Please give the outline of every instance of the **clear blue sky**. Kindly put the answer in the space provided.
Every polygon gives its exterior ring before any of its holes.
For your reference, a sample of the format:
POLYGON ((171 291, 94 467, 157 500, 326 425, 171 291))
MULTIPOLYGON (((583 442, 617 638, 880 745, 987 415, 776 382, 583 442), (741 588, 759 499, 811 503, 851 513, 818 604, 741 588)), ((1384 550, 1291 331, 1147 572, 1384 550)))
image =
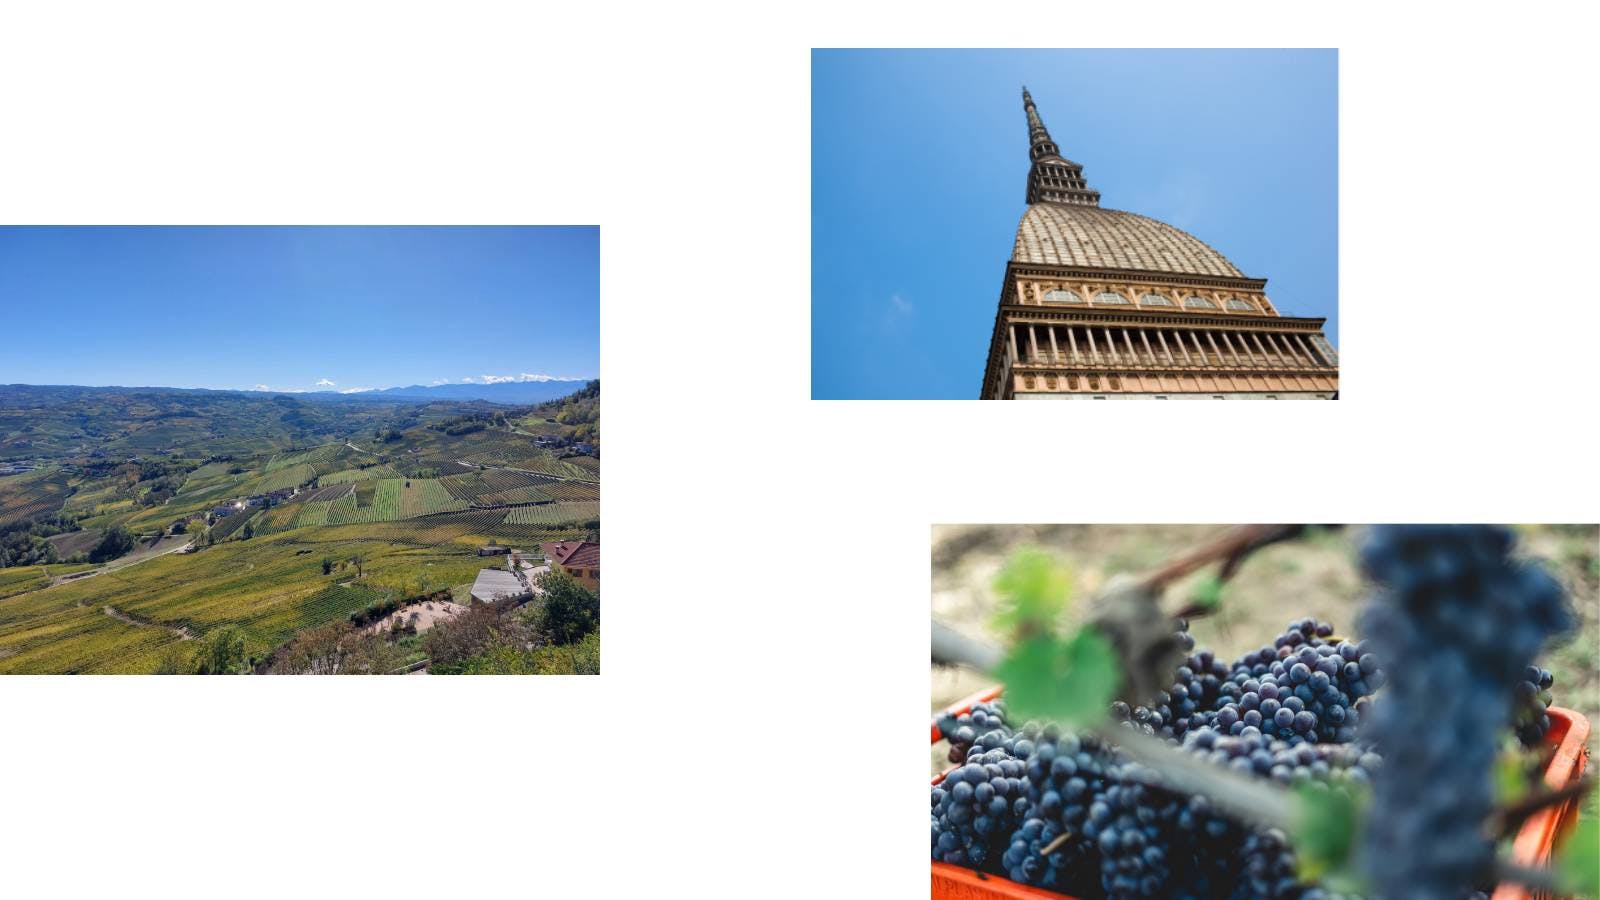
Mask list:
POLYGON ((578 227, 0 227, 0 318, 7 336, 0 360, 0 383, 197 387, 228 389, 337 390, 543 376, 597 378, 599 351, 599 229, 578 227))
POLYGON ((1036 50, 1016 51, 822 50, 812 56, 812 380, 814 398, 977 398, 1005 267, 1024 205, 1029 146, 1020 89, 1025 83, 1062 154, 1080 165, 1105 207, 1141 213, 1182 228, 1219 250, 1249 276, 1268 278, 1267 293, 1284 315, 1326 316, 1329 341, 1337 340, 1337 53, 1332 50, 1036 50))

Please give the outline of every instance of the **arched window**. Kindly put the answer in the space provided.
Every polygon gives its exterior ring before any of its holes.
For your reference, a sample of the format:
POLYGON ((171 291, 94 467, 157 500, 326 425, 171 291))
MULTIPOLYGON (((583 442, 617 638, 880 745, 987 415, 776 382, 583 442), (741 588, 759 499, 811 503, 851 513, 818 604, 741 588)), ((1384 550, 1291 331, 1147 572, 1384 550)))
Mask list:
POLYGON ((1054 302, 1081 303, 1082 299, 1076 292, 1060 290, 1051 290, 1044 294, 1044 300, 1054 302))
POLYGON ((1247 300, 1236 298, 1232 298, 1227 301, 1227 308, 1234 310, 1251 311, 1256 311, 1256 307, 1247 300))
POLYGON ((1155 293, 1146 293, 1140 299, 1141 306, 1162 306, 1169 307, 1173 306, 1172 301, 1166 297, 1155 293))
POLYGON ((1128 299, 1124 296, 1118 293, 1108 291, 1104 291, 1096 295, 1094 303, 1098 304, 1107 305, 1129 305, 1128 299))
POLYGON ((1190 296, 1184 299, 1184 306, 1187 308, 1215 308, 1215 304, 1209 300, 1198 296, 1190 296))

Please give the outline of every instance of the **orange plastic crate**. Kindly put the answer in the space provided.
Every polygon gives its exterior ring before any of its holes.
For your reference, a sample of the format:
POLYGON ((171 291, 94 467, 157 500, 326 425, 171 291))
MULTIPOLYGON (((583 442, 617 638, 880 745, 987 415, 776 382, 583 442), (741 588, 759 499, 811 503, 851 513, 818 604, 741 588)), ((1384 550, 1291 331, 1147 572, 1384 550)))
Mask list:
MULTIPOLYGON (((1061 900, 1067 895, 1023 885, 1002 877, 932 860, 932 900, 1061 900)), ((1576 711, 1551 706, 1547 711, 1552 723, 1545 740, 1555 748, 1552 760, 1545 772, 1544 783, 1551 789, 1561 788, 1584 773, 1587 762, 1586 742, 1590 728, 1588 720, 1576 711)), ((1526 866, 1541 866, 1547 862, 1554 848, 1576 823, 1580 800, 1572 799, 1561 805, 1540 811, 1524 823, 1513 843, 1512 859, 1526 866)), ((946 713, 957 715, 970 711, 972 706, 995 699, 1002 693, 1003 687, 995 686, 968 697, 947 708, 946 713)), ((1492 900, 1529 900, 1532 895, 1520 886, 1503 884, 1492 894, 1492 900)), ((936 720, 932 725, 932 743, 937 743, 941 737, 936 720)), ((931 780, 937 785, 947 771, 931 780)))

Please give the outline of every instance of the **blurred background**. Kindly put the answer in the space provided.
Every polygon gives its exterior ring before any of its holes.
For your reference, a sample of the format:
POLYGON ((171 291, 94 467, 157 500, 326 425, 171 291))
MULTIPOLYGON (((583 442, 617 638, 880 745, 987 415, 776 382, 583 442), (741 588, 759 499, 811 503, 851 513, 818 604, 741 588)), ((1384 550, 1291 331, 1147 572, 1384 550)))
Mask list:
MULTIPOLYGON (((1074 588, 1070 612, 1079 615, 1112 575, 1148 573, 1163 563, 1226 532, 1228 525, 941 525, 932 530, 932 616, 960 632, 1001 645, 1005 635, 990 624, 995 602, 991 584, 1012 550, 1032 543, 1056 554, 1069 566, 1074 588)), ((1269 643, 1290 621, 1310 616, 1333 624, 1339 634, 1361 636, 1356 624, 1366 590, 1356 566, 1355 552, 1364 531, 1359 526, 1330 530, 1314 529, 1301 538, 1267 546, 1250 555, 1223 587, 1219 611, 1190 623, 1197 644, 1228 660, 1269 643)), ((1571 636, 1547 650, 1541 664, 1555 675, 1554 704, 1579 711, 1600 727, 1600 525, 1517 526, 1520 554, 1543 560, 1566 586, 1581 625, 1571 636)), ((965 669, 934 666, 931 671, 931 710, 935 712, 992 684, 992 680, 965 669)), ((1176 582, 1168 595, 1187 596, 1217 571, 1213 564, 1176 582)), ((932 749, 932 772, 948 768, 945 742, 932 749)), ((1593 730, 1588 743, 1591 755, 1600 748, 1593 730)))

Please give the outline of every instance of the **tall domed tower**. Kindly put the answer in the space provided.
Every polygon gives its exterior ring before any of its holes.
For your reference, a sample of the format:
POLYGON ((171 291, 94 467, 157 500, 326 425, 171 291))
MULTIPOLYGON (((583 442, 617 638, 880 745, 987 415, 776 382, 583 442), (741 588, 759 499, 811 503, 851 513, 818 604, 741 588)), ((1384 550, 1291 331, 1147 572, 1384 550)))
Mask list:
POLYGON ((1102 208, 1099 193, 1088 186, 1081 165, 1061 156, 1024 87, 1023 98, 1029 129, 1031 166, 1027 183, 1027 209, 1020 223, 1001 292, 981 396, 988 399, 1334 399, 1338 388, 1337 354, 1321 332, 1325 319, 1281 316, 1265 294, 1266 280, 1247 277, 1219 252, 1180 229, 1137 214, 1102 208))

